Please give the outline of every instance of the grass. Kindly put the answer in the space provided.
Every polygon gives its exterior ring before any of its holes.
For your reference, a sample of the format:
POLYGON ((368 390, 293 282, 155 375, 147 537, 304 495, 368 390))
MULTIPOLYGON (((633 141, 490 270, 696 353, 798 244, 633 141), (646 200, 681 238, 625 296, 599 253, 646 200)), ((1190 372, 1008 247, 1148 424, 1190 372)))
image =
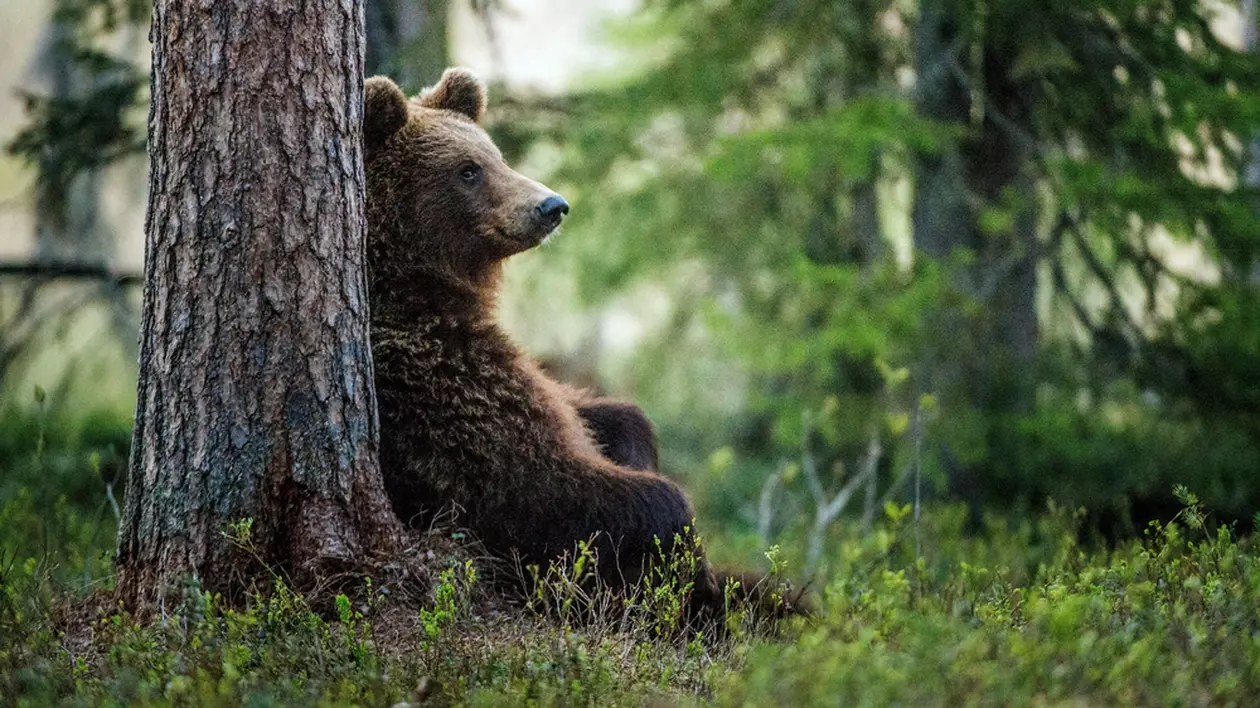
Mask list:
MULTIPOLYGON (((0 705, 502 705, 799 705, 1206 706, 1251 705, 1260 688, 1260 555, 1255 538, 1215 524, 1191 491, 1178 489, 1183 508, 1177 518, 1148 526, 1142 536, 1110 547, 1082 543, 1081 513, 1052 506, 1034 519, 991 518, 983 534, 964 534, 964 510, 949 506, 927 507, 917 527, 908 507, 891 503, 868 534, 843 522, 828 547, 824 575, 814 581, 820 613, 809 621, 793 620, 772 634, 735 622, 721 639, 662 631, 675 617, 677 600, 664 584, 632 601, 591 590, 579 564, 551 569, 525 598, 510 601, 491 587, 482 561, 440 550, 433 558, 438 582, 419 606, 368 577, 337 598, 331 610, 315 611, 277 576, 242 607, 228 607, 191 580, 158 620, 143 624, 107 602, 114 517, 99 467, 102 451, 127 423, 102 418, 89 425, 13 417, 0 429, 0 705)), ((744 558, 749 566, 790 557, 800 541, 785 537, 769 558, 744 558)), ((710 533, 709 545, 724 545, 727 535, 710 533)))

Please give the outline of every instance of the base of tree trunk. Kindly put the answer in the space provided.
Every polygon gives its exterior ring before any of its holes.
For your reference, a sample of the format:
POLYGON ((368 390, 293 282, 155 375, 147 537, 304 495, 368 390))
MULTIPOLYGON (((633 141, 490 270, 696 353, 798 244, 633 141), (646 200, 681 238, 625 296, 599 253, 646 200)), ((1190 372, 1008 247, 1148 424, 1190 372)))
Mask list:
POLYGON ((311 491, 291 482, 283 485, 259 506, 257 518, 244 519, 219 530, 216 538, 173 538, 160 545, 141 544, 137 552, 120 554, 115 599, 137 616, 147 618, 183 601, 190 587, 218 594, 231 604, 243 603, 251 593, 272 588, 277 578, 316 607, 327 605, 349 583, 361 582, 366 575, 415 585, 409 591, 427 594, 431 572, 417 549, 421 540, 402 526, 381 492, 360 494, 361 503, 347 507, 334 500, 314 496, 311 491))

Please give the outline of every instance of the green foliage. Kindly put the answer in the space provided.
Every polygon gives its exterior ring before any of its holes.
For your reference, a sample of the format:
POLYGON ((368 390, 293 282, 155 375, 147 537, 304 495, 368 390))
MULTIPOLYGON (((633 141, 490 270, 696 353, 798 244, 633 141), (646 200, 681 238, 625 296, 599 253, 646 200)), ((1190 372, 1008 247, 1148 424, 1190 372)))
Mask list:
POLYGON ((1208 526, 1196 498, 1180 491, 1187 506, 1177 522, 1151 524, 1143 538, 1106 553, 1079 548, 1069 516, 1040 527, 1042 548, 1021 560, 1043 559, 1030 569, 1009 565, 1011 544, 1033 540, 1026 529, 993 537, 990 560, 973 553, 946 569, 923 560, 902 563, 888 559, 888 545, 878 535, 866 544, 849 544, 846 567, 826 588, 826 618, 791 644, 759 646, 752 652, 745 671, 728 679, 719 690, 719 702, 752 705, 804 705, 844 703, 854 705, 1230 705, 1247 703, 1258 682, 1255 602, 1260 592, 1260 571, 1254 539, 1236 539, 1227 527, 1208 526))
POLYGON ((33 411, 10 408, 0 412, 0 530, 0 564, 33 559, 35 570, 81 592, 97 587, 111 570, 110 555, 113 551, 130 437, 130 421, 106 411, 75 416, 63 411, 49 411, 41 404, 33 411))
POLYGON ((601 572, 594 543, 580 542, 574 555, 552 562, 544 570, 534 565, 524 569, 526 591, 525 607, 530 613, 568 628, 576 627, 586 634, 640 642, 668 641, 681 639, 700 644, 717 634, 730 639, 774 634, 776 629, 757 600, 763 596, 779 602, 789 589, 779 568, 775 568, 754 587, 741 587, 741 580, 727 577, 721 589, 725 623, 712 623, 711 607, 699 609, 691 602, 704 557, 700 551, 702 539, 675 537, 668 553, 658 539, 657 552, 648 570, 629 589, 612 586, 601 572))
MULTIPOLYGON (((1170 506, 1173 480, 1193 481, 1222 513, 1247 517, 1260 492, 1246 477, 1260 447, 1260 396, 1252 374, 1260 364, 1254 271, 1260 256, 1254 187, 1242 181, 1249 140, 1260 133, 1259 60, 1224 44, 1212 26, 1220 8, 1191 0, 1156 3, 1120 0, 912 3, 885 1, 660 0, 627 22, 619 36, 629 57, 622 71, 553 103, 563 110, 501 125, 513 144, 552 143, 562 156, 551 182, 568 195, 575 212, 534 277, 548 283, 561 272, 574 272, 587 305, 651 301, 650 327, 616 385, 632 392, 659 422, 667 466, 688 477, 702 508, 734 526, 750 527, 762 484, 805 451, 817 455, 829 495, 851 480, 872 437, 882 446, 877 495, 909 493, 897 480, 913 466, 932 495, 967 489, 968 499, 1018 510, 1040 507, 1049 492, 1142 523, 1170 506), (953 164, 961 219, 925 196, 923 164, 953 164), (697 472, 713 449, 730 449, 736 461, 720 475, 697 472), (945 244, 924 244, 923 224, 958 226, 945 244), (940 403, 916 431, 909 424, 921 393, 940 403), (837 411, 806 441, 801 422, 827 408, 837 411), (945 16, 939 52, 931 53, 932 12, 945 16), (1037 323, 1031 345, 1012 333, 1012 321, 1037 323), (925 107, 936 90, 951 110, 933 112, 925 107), (908 380, 889 386, 886 371, 908 371, 908 380), (1027 294, 1010 284, 1022 271, 1027 294)), ((803 485, 783 484, 775 499, 796 513, 812 505, 803 485)))
POLYGON ((645 575, 641 586, 628 593, 620 593, 611 589, 599 572, 599 560, 594 544, 584 541, 578 543, 573 557, 560 559, 541 569, 536 566, 528 567, 526 606, 533 614, 551 619, 566 627, 583 626, 588 628, 602 625, 604 631, 614 627, 619 631, 640 630, 644 641, 677 635, 682 623, 686 595, 692 589, 699 559, 694 546, 687 546, 677 537, 675 541, 683 550, 676 554, 659 554, 655 564, 645 575))
POLYGON ((1179 506, 1168 491, 1182 480, 1197 480, 1197 487, 1214 508, 1226 518, 1248 520, 1260 495, 1260 481, 1254 472, 1260 467, 1260 448, 1246 430, 1216 418, 1169 413, 1167 409, 1117 385, 1105 398, 1089 405, 1046 395, 1035 414, 997 426, 993 444, 998 452, 990 481, 994 496, 1010 489, 1025 495, 1020 509, 1049 496, 1074 505, 1088 505, 1096 515, 1115 516, 1114 527, 1105 530, 1129 535, 1141 530, 1131 525, 1140 518, 1169 518, 1179 506))
POLYGON ((419 618, 427 639, 435 641, 441 639, 443 634, 456 624, 458 620, 465 619, 471 595, 477 584, 477 571, 471 560, 467 560, 461 565, 455 565, 441 572, 438 579, 433 609, 422 609, 419 618))

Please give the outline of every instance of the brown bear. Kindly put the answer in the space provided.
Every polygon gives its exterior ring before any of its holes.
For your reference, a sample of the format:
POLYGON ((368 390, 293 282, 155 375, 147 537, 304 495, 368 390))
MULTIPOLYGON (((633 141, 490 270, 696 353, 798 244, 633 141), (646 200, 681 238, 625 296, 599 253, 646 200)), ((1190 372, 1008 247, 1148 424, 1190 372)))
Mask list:
MULTIPOLYGON (((634 583, 661 547, 668 554, 675 538, 689 539, 694 510, 680 487, 657 473, 656 437, 648 418, 632 404, 593 397, 551 379, 509 339, 496 320, 496 302, 503 260, 540 244, 554 231, 570 208, 565 200, 545 186, 512 170, 480 125, 486 102, 484 85, 467 70, 448 69, 437 85, 409 100, 389 78, 373 77, 365 85, 364 130, 371 333, 381 425, 381 465, 395 512, 413 525, 428 523, 431 514, 452 506, 458 511, 457 524, 472 531, 493 553, 543 565, 573 550, 577 541, 594 538, 603 577, 615 584, 634 583)), ((716 580, 702 560, 692 597, 695 606, 712 607, 722 603, 716 580)))

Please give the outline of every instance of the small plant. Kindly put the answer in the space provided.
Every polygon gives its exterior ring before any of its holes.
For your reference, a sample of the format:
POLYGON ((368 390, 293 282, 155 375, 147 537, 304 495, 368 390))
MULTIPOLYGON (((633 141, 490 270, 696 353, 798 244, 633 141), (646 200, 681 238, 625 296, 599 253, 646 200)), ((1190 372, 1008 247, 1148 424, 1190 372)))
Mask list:
POLYGON ((440 640, 459 620, 467 618, 471 612, 472 596, 478 580, 478 573, 471 559, 459 564, 454 565, 442 571, 439 575, 433 609, 422 609, 418 617, 428 640, 440 640))

